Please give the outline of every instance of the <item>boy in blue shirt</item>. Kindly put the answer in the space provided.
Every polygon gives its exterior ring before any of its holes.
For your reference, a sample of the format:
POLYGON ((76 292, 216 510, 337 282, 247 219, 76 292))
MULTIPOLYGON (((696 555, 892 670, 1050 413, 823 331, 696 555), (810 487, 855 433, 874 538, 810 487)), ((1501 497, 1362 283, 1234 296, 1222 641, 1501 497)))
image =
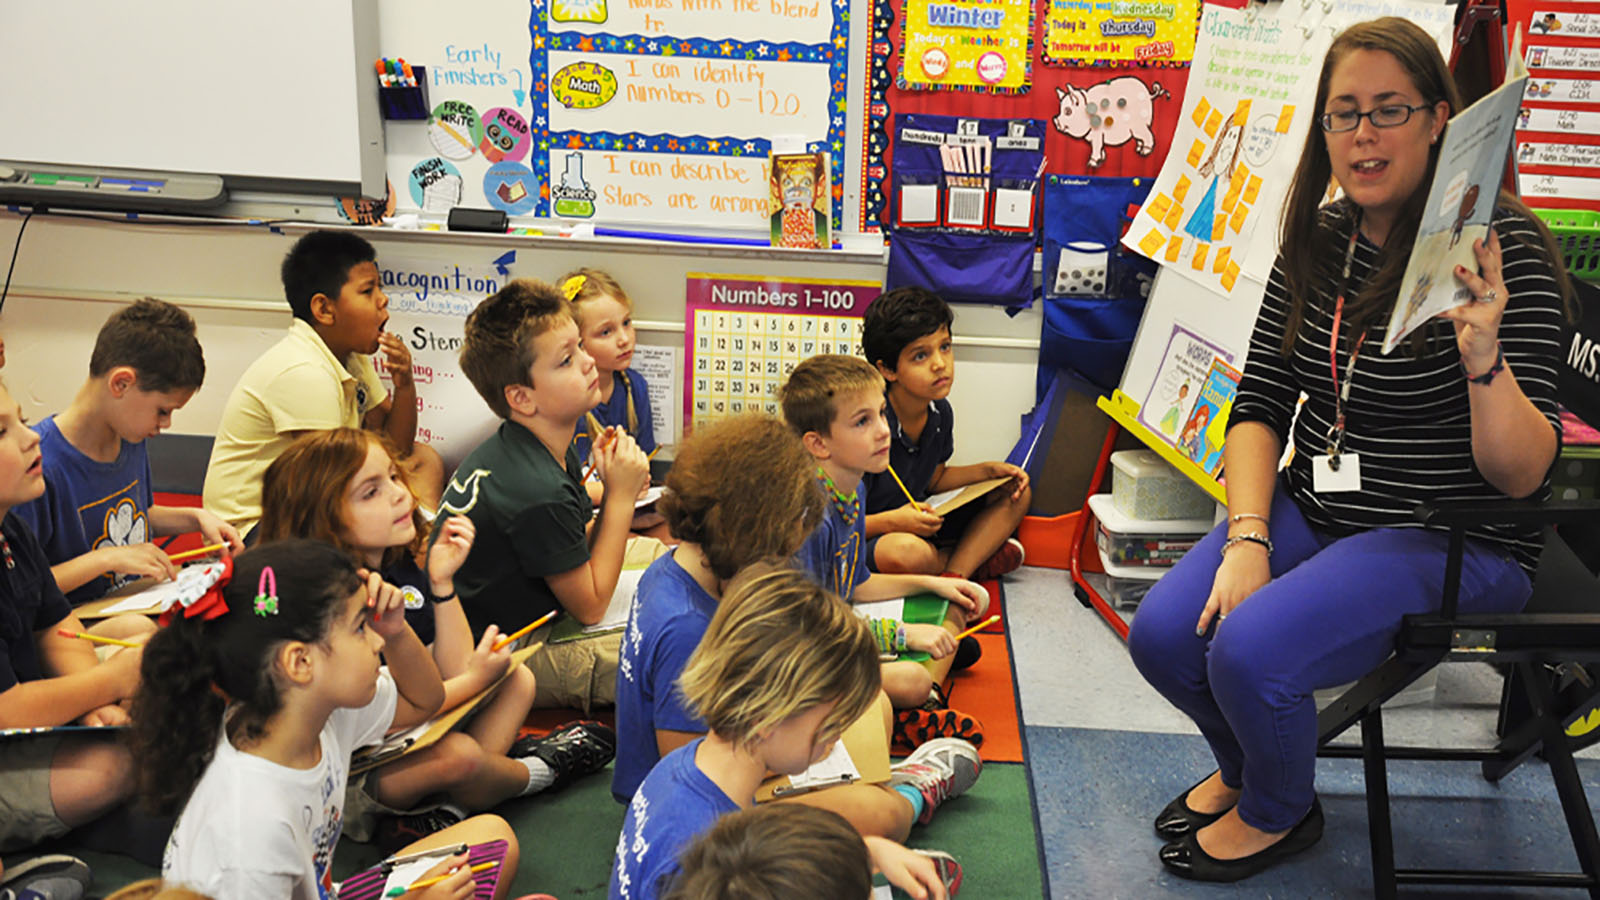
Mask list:
POLYGON ((1000 460, 953 467, 947 464, 953 453, 953 411, 947 398, 953 384, 954 360, 951 348, 952 310, 940 297, 924 288, 906 287, 885 292, 868 305, 862 328, 863 353, 887 381, 888 422, 893 435, 888 462, 919 504, 912 505, 884 467, 866 474, 866 534, 870 542, 868 560, 874 571, 956 575, 984 581, 1013 571, 1023 563, 1022 544, 1012 537, 1032 502, 1028 475, 1023 469, 1000 460), (928 496, 996 477, 1010 477, 1012 482, 990 492, 985 502, 973 501, 943 518, 920 506, 928 496))
MULTIPOLYGON (((455 514, 472 518, 477 539, 454 581, 475 634, 492 622, 511 632, 551 611, 563 611, 587 626, 603 618, 621 573, 636 498, 648 481, 648 460, 631 436, 620 431, 594 455, 604 486, 598 518, 581 482, 582 470, 572 441, 578 421, 599 401, 598 375, 593 359, 583 350, 571 307, 555 287, 533 279, 516 279, 478 305, 466 319, 460 359, 461 369, 493 412, 504 420, 496 432, 466 456, 445 489, 438 523, 455 514)), ((609 634, 548 646, 529 660, 537 680, 536 706, 574 706, 585 709, 614 702, 620 634, 609 634)), ((544 640, 550 625, 532 632, 529 641, 544 640)))
POLYGON ((147 297, 110 316, 99 331, 90 360, 89 375, 67 408, 38 423, 46 488, 42 496, 17 508, 17 514, 32 528, 44 550, 58 586, 74 605, 93 600, 137 577, 168 578, 176 569, 152 537, 199 531, 206 545, 222 543, 231 551, 241 549, 238 531, 205 509, 154 505, 146 440, 170 426, 172 414, 186 404, 202 384, 205 367, 193 317, 175 305, 147 297))

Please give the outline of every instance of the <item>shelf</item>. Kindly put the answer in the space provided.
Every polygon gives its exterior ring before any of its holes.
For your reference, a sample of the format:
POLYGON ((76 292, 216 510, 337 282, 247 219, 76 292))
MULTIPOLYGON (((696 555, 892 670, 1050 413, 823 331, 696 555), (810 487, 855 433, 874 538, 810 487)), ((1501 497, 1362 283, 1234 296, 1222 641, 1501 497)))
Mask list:
POLYGON ((1114 390, 1110 398, 1102 396, 1097 401, 1097 406, 1109 416, 1123 429, 1132 434, 1180 472, 1204 490, 1216 501, 1226 505, 1226 495, 1224 486, 1189 459, 1179 454, 1175 447, 1150 431, 1138 418, 1139 404, 1118 390, 1114 390))

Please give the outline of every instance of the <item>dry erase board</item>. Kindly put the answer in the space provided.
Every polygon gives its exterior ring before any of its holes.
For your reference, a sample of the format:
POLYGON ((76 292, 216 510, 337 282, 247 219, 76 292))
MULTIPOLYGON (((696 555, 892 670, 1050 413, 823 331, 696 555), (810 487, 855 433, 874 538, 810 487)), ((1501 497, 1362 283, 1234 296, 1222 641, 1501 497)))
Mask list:
POLYGON ((370 73, 377 45, 376 0, 280 0, 267 4, 238 0, 53 0, 0 3, 0 121, 7 123, 0 141, 0 157, 16 161, 223 175, 235 186, 334 194, 365 185, 370 193, 382 193, 382 140, 374 79, 358 76, 361 65, 370 73))
POLYGON ((800 134, 809 148, 831 153, 834 221, 841 221, 848 118, 845 109, 851 0, 486 0, 444 8, 426 0, 382 0, 381 54, 426 66, 431 119, 387 122, 388 172, 398 208, 442 212, 455 204, 503 209, 509 214, 626 224, 763 230, 769 227, 767 157, 772 135, 800 134))

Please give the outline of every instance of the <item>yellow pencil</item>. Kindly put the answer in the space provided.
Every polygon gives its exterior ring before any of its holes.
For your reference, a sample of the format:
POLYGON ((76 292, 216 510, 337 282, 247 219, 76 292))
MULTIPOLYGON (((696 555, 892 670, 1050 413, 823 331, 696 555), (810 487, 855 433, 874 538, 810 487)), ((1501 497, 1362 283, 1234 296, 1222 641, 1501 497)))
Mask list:
MULTIPOLYGON (((430 887, 443 881, 456 873, 450 873, 414 882, 402 889, 391 889, 385 897, 395 897, 412 891, 430 887)), ((497 866, 499 861, 492 860, 469 867, 468 871, 475 874, 488 870, 497 866)))
POLYGON ((654 456, 661 450, 663 445, 659 445, 648 454, 647 455, 647 462, 653 459, 654 456))
POLYGON ((586 483, 598 465, 598 453, 613 442, 620 429, 610 431, 596 443, 592 450, 593 459, 580 478, 580 483, 586 483))
POLYGON ((960 640, 975 633, 980 630, 1000 620, 1001 616, 996 614, 977 624, 972 626, 954 636, 956 641, 960 640))
POLYGON ((83 639, 91 642, 130 648, 143 646, 135 642, 96 635, 84 632, 74 632, 67 629, 58 629, 58 634, 65 637, 83 639))
POLYGON ((174 562, 180 561, 194 557, 203 555, 223 549, 226 545, 223 543, 216 544, 203 547, 170 555, 169 559, 174 562))
POLYGON ((887 470, 897 484, 903 492, 914 509, 926 509, 931 512, 924 504, 920 504, 914 497, 895 471, 892 466, 887 466, 887 470))
POLYGON ((546 623, 556 615, 557 611, 552 611, 513 633, 502 638, 493 645, 492 651, 497 651, 546 623))

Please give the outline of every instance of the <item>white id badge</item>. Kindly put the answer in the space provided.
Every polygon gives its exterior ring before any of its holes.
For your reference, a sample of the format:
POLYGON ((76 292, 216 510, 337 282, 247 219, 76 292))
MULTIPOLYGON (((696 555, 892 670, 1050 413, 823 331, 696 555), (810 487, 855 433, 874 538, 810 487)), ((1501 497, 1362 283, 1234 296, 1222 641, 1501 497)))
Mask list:
POLYGON ((1316 493, 1329 493, 1359 491, 1361 486, 1359 455, 1354 453, 1342 453, 1339 458, 1339 467, 1335 471, 1330 464, 1331 457, 1327 455, 1314 456, 1312 460, 1313 488, 1316 493))

